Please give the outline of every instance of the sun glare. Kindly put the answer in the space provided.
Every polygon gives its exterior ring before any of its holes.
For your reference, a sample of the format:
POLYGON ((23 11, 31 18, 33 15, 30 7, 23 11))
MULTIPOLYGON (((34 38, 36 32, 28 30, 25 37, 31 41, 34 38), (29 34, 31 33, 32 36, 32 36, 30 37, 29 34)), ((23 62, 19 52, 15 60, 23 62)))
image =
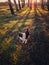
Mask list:
POLYGON ((37 2, 40 2, 40 0, 37 0, 37 2))
MULTIPOLYGON (((7 0, 0 0, 0 2, 5 2, 9 0, 7 0)), ((29 0, 25 0, 25 3, 29 2, 27 1, 29 0)), ((32 2, 36 2, 36 0, 32 0, 32 2)), ((40 2, 40 0, 37 0, 37 2, 40 2)), ((15 1, 18 3, 18 0, 15 1)), ((13 0, 10 1, 13 2, 13 0)))
POLYGON ((0 2, 6 2, 8 0, 0 0, 0 2))
POLYGON ((35 1, 40 2, 40 0, 39 0, 32 0, 32 2, 37 2, 35 1))

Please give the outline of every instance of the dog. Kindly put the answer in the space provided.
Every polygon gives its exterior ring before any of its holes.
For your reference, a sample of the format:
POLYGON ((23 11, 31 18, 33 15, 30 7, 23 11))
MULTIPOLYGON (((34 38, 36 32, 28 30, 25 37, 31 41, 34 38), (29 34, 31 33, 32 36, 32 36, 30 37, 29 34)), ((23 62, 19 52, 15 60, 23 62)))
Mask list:
POLYGON ((27 44, 25 43, 27 43, 28 36, 29 38, 29 32, 27 28, 26 32, 22 33, 21 31, 19 34, 19 38, 22 42, 23 43, 27 44))

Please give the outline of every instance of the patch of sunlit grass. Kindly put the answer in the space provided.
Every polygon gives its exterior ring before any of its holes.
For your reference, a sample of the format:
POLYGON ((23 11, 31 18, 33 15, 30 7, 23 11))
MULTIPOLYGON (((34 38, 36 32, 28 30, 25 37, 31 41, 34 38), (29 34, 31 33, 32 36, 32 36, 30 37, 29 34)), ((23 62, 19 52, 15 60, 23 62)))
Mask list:
POLYGON ((8 6, 0 6, 0 9, 4 9, 9 7, 8 6))
POLYGON ((14 30, 11 32, 15 32, 18 31, 20 27, 21 27, 23 23, 21 22, 19 23, 18 23, 14 30))
POLYGON ((42 13, 44 10, 45 15, 47 12, 47 11, 43 9, 43 10, 41 8, 42 13))
POLYGON ((14 26, 18 21, 11 21, 8 23, 3 25, 4 28, 7 29, 5 28, 10 28, 14 26))
POLYGON ((4 46, 9 43, 12 39, 14 37, 10 37, 8 38, 4 38, 6 39, 2 42, 6 44, 4 46))
POLYGON ((15 65, 18 59, 18 57, 16 53, 12 53, 11 56, 13 62, 15 65))
POLYGON ((29 16, 33 16, 34 12, 34 8, 33 7, 31 11, 30 9, 30 13, 29 16))
POLYGON ((32 8, 31 13, 34 12, 34 8, 32 8))
POLYGON ((18 23, 18 27, 22 27, 20 26, 24 23, 18 23))
POLYGON ((4 15, 9 13, 10 11, 8 6, 0 6, 0 15, 4 15))
POLYGON ((3 35, 7 32, 3 30, 1 29, 0 28, 0 33, 3 35))
POLYGON ((18 14, 20 15, 24 15, 26 12, 27 11, 30 9, 28 7, 26 10, 21 12, 21 13, 18 14))
MULTIPOLYGON (((19 43, 19 45, 16 45, 16 48, 17 52, 22 52, 20 51, 22 47, 19 43)), ((20 54, 18 53, 17 53, 18 55, 20 54)))
POLYGON ((40 6, 39 9, 41 12, 46 14, 48 12, 46 10, 41 8, 40 6))
POLYGON ((1 9, 0 11, 7 11, 8 8, 4 8, 6 9, 1 9))
POLYGON ((4 24, 2 27, 5 29, 0 29, 0 33, 3 35, 5 35, 8 30, 9 29, 13 27, 18 21, 9 21, 11 22, 4 24))
POLYGON ((38 15, 41 16, 40 12, 37 10, 38 15))
POLYGON ((14 46, 16 47, 16 51, 11 54, 11 58, 12 58, 14 64, 16 64, 19 59, 19 58, 21 51, 22 47, 23 46, 19 45, 14 46))
POLYGON ((15 32, 19 30, 16 28, 11 32, 15 32))
POLYGON ((5 51, 7 49, 10 42, 13 38, 13 35, 12 37, 6 38, 2 41, 1 47, 3 48, 0 49, 0 53, 2 53, 4 49, 5 51))
POLYGON ((32 20, 30 19, 26 21, 25 24, 25 25, 29 25, 32 24, 32 20))

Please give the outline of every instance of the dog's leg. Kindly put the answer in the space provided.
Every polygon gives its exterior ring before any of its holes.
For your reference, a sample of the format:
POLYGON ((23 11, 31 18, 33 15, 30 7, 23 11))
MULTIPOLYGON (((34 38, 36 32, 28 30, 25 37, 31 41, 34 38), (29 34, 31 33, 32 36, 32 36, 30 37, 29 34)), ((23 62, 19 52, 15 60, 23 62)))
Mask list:
POLYGON ((27 39, 25 39, 25 45, 27 43, 27 39))

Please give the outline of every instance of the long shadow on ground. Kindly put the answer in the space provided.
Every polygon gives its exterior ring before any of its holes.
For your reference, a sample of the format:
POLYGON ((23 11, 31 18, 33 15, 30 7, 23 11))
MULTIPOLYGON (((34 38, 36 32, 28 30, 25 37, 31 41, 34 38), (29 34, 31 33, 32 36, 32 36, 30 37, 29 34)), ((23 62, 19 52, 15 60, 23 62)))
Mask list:
MULTIPOLYGON (((33 33, 34 42, 31 43, 35 45, 33 46, 32 47, 29 51, 30 59, 32 60, 31 63, 33 63, 35 65, 49 65, 49 36, 46 36, 46 34, 42 26, 43 23, 42 24, 42 19, 41 21, 40 18, 38 16, 36 9, 35 10, 35 23, 34 21, 35 26, 36 26, 34 30, 33 29, 34 35, 33 33)), ((41 14, 42 16, 45 20, 43 22, 44 22, 48 20, 45 18, 46 17, 42 15, 44 14, 41 14)), ((40 13, 41 13, 41 12, 40 11, 40 13)))
MULTIPOLYGON (((2 53, 0 59, 1 57, 1 62, 0 60, 1 65, 5 65, 3 64, 8 65, 12 65, 10 64, 15 65, 49 65, 49 36, 46 36, 45 31, 42 30, 44 30, 43 27, 42 23, 43 25, 42 21, 38 16, 38 14, 36 8, 34 10, 34 15, 35 13, 34 18, 34 23, 32 25, 36 27, 30 32, 34 34, 31 34, 31 38, 28 44, 26 46, 25 44, 23 45, 21 50, 21 54, 18 60, 15 64, 13 64, 14 62, 11 57, 10 54, 11 53, 15 52, 16 50, 14 46, 13 46, 15 42, 16 44, 15 40, 16 41, 16 32, 11 35, 14 35, 14 40, 13 38, 14 41, 11 43, 12 47, 10 47, 2 53), (33 38, 33 39, 32 40, 32 38, 33 38), (13 45, 12 46, 12 44, 13 44, 13 45), (13 47, 14 47, 14 48, 13 49, 13 47)), ((24 19, 24 21, 26 21, 26 17, 27 19, 30 12, 28 12, 28 13, 24 19)), ((25 25, 24 23, 19 29, 21 32, 21 28, 26 26, 25 25)), ((40 17, 43 18, 43 17, 44 16, 40 17)), ((10 31, 9 33, 11 33, 10 31)), ((42 14, 41 13, 41 15, 42 15, 42 14)), ((44 20, 44 22, 45 22, 45 21, 44 20)), ((12 30, 13 30, 13 29, 12 28, 12 30)))
MULTIPOLYGON (((0 54, 1 57, 0 58, 1 59, 0 64, 2 65, 6 64, 4 65, 12 65, 10 64, 15 65, 19 65, 21 62, 21 65, 23 61, 22 61, 24 57, 24 52, 22 53, 20 53, 21 54, 19 60, 17 61, 15 60, 14 62, 12 57, 11 59, 11 54, 15 52, 16 50, 15 45, 13 44, 17 43, 17 39, 15 38, 17 38, 17 34, 20 30, 21 28, 25 27, 25 23, 26 19, 28 16, 30 12, 30 9, 27 14, 26 13, 24 20, 23 18, 23 22, 21 26, 17 32, 12 32, 15 28, 17 24, 17 23, 9 30, 8 31, 2 39, 4 42, 4 39, 9 37, 12 36, 14 37, 10 43, 7 49, 2 51, 4 52, 0 54), (13 63, 16 62, 16 64, 13 63), (11 46, 11 47, 10 48, 10 46, 11 46)), ((22 52, 22 50, 20 51, 22 52)), ((19 51, 18 53, 19 54, 19 51)), ((17 53, 16 53, 16 54, 17 54, 17 53)))

